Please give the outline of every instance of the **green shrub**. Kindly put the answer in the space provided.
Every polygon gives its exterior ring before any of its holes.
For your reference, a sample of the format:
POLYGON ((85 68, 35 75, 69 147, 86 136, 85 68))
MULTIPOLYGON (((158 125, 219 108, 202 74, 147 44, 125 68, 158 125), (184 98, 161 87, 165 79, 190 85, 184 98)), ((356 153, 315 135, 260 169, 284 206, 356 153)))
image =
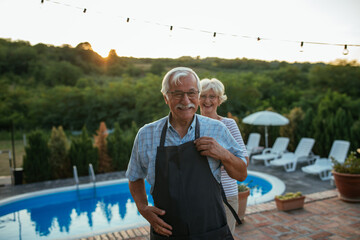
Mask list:
POLYGON ((238 187, 238 192, 244 192, 248 190, 250 190, 250 188, 248 186, 249 183, 245 184, 239 184, 238 187))
POLYGON ((51 167, 49 163, 50 151, 47 144, 47 140, 43 132, 39 130, 37 130, 30 133, 28 137, 28 144, 25 148, 25 155, 23 159, 24 178, 27 183, 43 181, 51 179, 51 167))
POLYGON ((77 167, 78 175, 80 176, 84 176, 89 174, 88 169, 90 163, 92 164, 95 172, 97 172, 98 166, 98 150, 97 148, 93 146, 92 139, 89 137, 88 132, 85 126, 84 126, 82 130, 82 132, 80 136, 72 139, 71 147, 70 148, 69 155, 70 161, 72 166, 76 166, 77 167))
POLYGON ((280 195, 274 196, 277 198, 281 200, 285 200, 301 197, 302 195, 302 193, 300 192, 292 193, 294 192, 289 192, 287 193, 283 194, 285 195, 280 195))
POLYGON ((360 156, 358 156, 360 153, 360 149, 358 149, 358 154, 354 151, 352 151, 343 164, 338 162, 332 156, 332 160, 334 164, 333 168, 335 172, 342 173, 356 174, 360 174, 360 156))
POLYGON ((98 172, 100 173, 111 172, 112 170, 112 164, 111 159, 108 154, 107 147, 107 139, 108 133, 105 122, 103 120, 100 124, 99 129, 96 131, 96 135, 94 135, 94 145, 97 147, 99 156, 98 161, 99 162, 98 167, 98 172))
POLYGON ((69 146, 67 138, 63 130, 62 126, 57 127, 59 128, 53 127, 52 129, 51 136, 48 144, 50 152, 50 165, 53 171, 53 178, 57 179, 59 178, 63 178, 70 177, 72 172, 70 161, 68 157, 68 154, 69 146))
POLYGON ((114 123, 114 133, 108 136, 108 151, 113 163, 115 170, 120 171, 126 170, 131 154, 132 147, 134 139, 136 135, 137 130, 138 130, 135 123, 133 123, 131 128, 124 132, 120 127, 118 123, 114 123))

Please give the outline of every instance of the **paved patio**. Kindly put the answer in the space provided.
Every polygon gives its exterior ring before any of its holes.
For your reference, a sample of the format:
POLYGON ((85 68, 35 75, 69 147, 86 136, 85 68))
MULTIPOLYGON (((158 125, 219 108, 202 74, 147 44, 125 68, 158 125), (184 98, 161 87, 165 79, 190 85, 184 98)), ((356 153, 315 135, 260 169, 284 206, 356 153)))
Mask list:
MULTIPOLYGON (((347 203, 338 199, 335 187, 330 185, 330 181, 321 181, 318 176, 305 175, 301 170, 299 165, 294 173, 287 173, 281 168, 265 167, 262 163, 249 165, 249 170, 263 172, 276 176, 285 182, 286 187, 286 191, 302 191, 306 198, 304 209, 295 210, 287 212, 277 211, 274 201, 266 203, 247 207, 244 224, 240 225, 236 227, 235 239, 239 240, 242 239, 360 239, 360 203, 347 203)), ((48 181, 39 183, 16 185, 5 184, 0 187, 0 199, 28 192, 58 187, 69 186, 74 184, 74 179, 62 179, 64 180, 48 181)), ((126 231, 113 232, 82 239, 83 240, 88 239, 104 240, 111 239, 132 239, 136 240, 149 239, 149 226, 139 228, 126 230, 126 231)), ((107 174, 100 174, 96 176, 97 181, 102 181, 123 178, 125 172, 116 172, 107 174)), ((80 182, 88 182, 88 177, 81 177, 80 182)))
MULTIPOLYGON (((338 199, 336 190, 330 190, 322 192, 307 195, 304 208, 285 212, 277 210, 274 201, 267 203, 247 207, 245 220, 243 224, 236 227, 234 238, 237 240, 256 239, 264 240, 269 239, 279 239, 283 240, 288 239, 308 240, 332 239, 336 240, 345 239, 360 239, 360 204, 348 203, 342 201, 338 199)), ((82 239, 80 240, 110 240, 114 239, 141 240, 149 239, 149 226, 117 232, 109 233, 82 239)))

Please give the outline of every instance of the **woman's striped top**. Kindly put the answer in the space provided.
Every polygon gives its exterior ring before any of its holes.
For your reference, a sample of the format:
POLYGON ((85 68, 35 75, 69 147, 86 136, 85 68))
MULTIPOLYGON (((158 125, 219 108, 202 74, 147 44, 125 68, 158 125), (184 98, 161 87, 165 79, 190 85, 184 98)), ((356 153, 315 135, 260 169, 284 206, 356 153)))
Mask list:
MULTIPOLYGON (((239 144, 242 150, 243 150, 244 156, 248 156, 246 148, 239 129, 234 119, 223 117, 220 121, 226 125, 232 135, 239 144)), ((225 194, 227 198, 232 196, 236 196, 238 193, 237 180, 233 179, 227 174, 226 170, 222 168, 221 173, 221 179, 225 194)))

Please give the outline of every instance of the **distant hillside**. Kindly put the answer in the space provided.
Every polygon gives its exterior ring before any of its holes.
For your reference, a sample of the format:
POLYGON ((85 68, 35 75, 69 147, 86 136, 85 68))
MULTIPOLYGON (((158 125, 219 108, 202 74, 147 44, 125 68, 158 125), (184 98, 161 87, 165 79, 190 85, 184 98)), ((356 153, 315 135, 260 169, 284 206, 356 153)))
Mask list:
POLYGON ((357 62, 337 62, 333 64, 291 63, 274 61, 270 62, 246 59, 194 58, 186 56, 175 59, 158 59, 121 57, 113 49, 105 59, 93 51, 90 44, 85 41, 74 48, 67 45, 58 47, 41 44, 31 46, 28 42, 0 39, 0 121, 0 130, 7 131, 14 124, 15 128, 27 131, 38 128, 47 129, 61 125, 67 130, 80 130, 85 124, 91 132, 97 129, 100 122, 105 121, 108 127, 112 128, 116 122, 124 129, 129 127, 133 123, 140 126, 166 115, 169 111, 160 92, 162 78, 167 71, 173 67, 182 66, 193 68, 201 78, 217 78, 224 83, 228 99, 219 109, 219 114, 226 116, 229 112, 240 119, 240 127, 245 139, 250 131, 264 132, 262 127, 241 124, 241 119, 250 113, 267 109, 278 112, 289 117, 292 123, 285 127, 272 127, 270 143, 281 134, 292 135, 294 146, 301 136, 316 137, 315 149, 327 155, 333 139, 346 139, 351 141, 353 147, 360 147, 360 69, 357 62))

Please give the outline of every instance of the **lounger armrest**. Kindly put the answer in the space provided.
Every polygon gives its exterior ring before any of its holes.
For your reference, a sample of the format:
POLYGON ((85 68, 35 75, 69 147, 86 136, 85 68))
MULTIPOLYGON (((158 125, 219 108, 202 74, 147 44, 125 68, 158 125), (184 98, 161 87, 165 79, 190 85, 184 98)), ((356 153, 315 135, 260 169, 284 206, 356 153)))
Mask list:
POLYGON ((265 148, 262 153, 265 154, 270 153, 275 153, 273 152, 272 152, 272 148, 265 148))
POLYGON ((330 159, 326 158, 317 158, 315 162, 316 165, 325 165, 332 166, 332 163, 330 159))
POLYGON ((282 154, 282 157, 287 157, 294 156, 296 155, 292 152, 286 152, 282 154))

